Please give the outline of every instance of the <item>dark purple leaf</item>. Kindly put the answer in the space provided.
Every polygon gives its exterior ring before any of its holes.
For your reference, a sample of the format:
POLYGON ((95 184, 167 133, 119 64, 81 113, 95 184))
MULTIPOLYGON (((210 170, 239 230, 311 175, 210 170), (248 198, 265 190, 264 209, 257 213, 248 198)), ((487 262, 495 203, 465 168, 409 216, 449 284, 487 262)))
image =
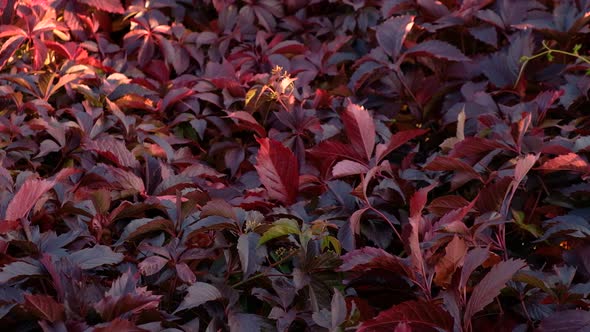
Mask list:
POLYGON ((40 275, 44 273, 41 267, 22 261, 17 261, 12 263, 5 265, 0 272, 0 283, 4 284, 14 278, 21 277, 25 277, 35 275, 40 275))
POLYGON ((391 152, 395 150, 404 144, 411 140, 428 132, 428 130, 422 129, 412 129, 398 132, 391 136, 390 140, 387 145, 379 144, 377 147, 376 152, 377 160, 380 161, 391 152))
POLYGON ((405 15, 403 16, 391 17, 376 28, 376 37, 380 45, 386 53, 395 60, 399 55, 406 37, 414 25, 414 16, 405 15))
POLYGON ((559 311, 542 320, 538 330, 541 332, 586 332, 590 331, 590 313, 585 310, 566 310, 564 311, 559 311))
POLYGON ((121 316, 123 318, 139 314, 143 311, 150 310, 157 308, 159 304, 161 295, 154 295, 144 287, 138 288, 137 285, 139 278, 138 274, 132 275, 131 272, 126 272, 114 281, 109 291, 105 293, 103 298, 99 302, 94 305, 95 310, 99 313, 104 320, 111 320, 121 316))
POLYGON ((109 247, 102 245, 96 245, 95 247, 89 248, 84 249, 71 253, 69 257, 72 261, 74 263, 79 266, 83 269, 92 269, 103 265, 118 264, 123 260, 124 256, 120 253, 113 252, 109 247))
POLYGON ((175 311, 175 313, 183 310, 192 308, 197 307, 209 301, 213 301, 222 298, 222 295, 216 287, 210 284, 202 282, 196 282, 188 288, 188 294, 184 298, 180 305, 175 311))
POLYGON ((445 42, 440 41, 436 40, 429 40, 420 43, 406 51, 403 56, 405 58, 409 56, 424 56, 447 60, 452 61, 470 61, 470 59, 454 46, 445 42))
POLYGON ((238 252, 242 268, 243 275, 243 279, 247 279, 250 275, 258 270, 266 255, 266 249, 263 247, 258 245, 261 239, 260 235, 252 232, 240 235, 237 245, 238 252))
POLYGON ((25 308, 36 316, 41 320, 46 320, 53 323, 54 322, 63 321, 65 318, 65 310, 64 306, 60 303, 56 302, 51 296, 43 295, 38 295, 27 294, 25 297, 25 308))

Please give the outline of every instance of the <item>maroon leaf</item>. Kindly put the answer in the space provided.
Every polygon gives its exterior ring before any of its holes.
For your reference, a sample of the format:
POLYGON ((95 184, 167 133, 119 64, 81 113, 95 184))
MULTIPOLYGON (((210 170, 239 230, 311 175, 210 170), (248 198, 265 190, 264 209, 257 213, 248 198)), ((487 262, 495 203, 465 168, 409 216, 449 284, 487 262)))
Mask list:
POLYGON ((342 160, 333 166, 332 174, 335 178, 359 174, 363 174, 369 171, 368 167, 365 165, 354 161, 348 160, 342 160))
POLYGON ((160 256, 155 255, 149 257, 145 259, 140 263, 138 265, 139 270, 143 275, 148 276, 158 273, 166 264, 169 260, 160 256))
POLYGON ((350 145, 335 141, 329 140, 331 141, 323 141, 310 150, 311 154, 323 160, 333 161, 339 158, 352 159, 359 161, 363 160, 362 154, 357 153, 350 145))
POLYGON ((298 193, 299 177, 298 163, 296 157, 293 152, 277 141, 266 138, 257 139, 260 146, 255 167, 259 175, 260 180, 267 190, 270 198, 278 200, 286 204, 292 204, 296 199, 298 193))
POLYGON ((490 253, 489 248, 484 248, 478 247, 469 251, 465 257, 463 267, 461 272, 461 276, 459 284, 459 289, 463 289, 466 285, 473 271, 483 264, 485 260, 489 257, 490 253))
POLYGON ((531 154, 530 154, 522 158, 520 158, 517 162, 515 169, 514 182, 515 180, 515 186, 518 186, 522 180, 526 175, 538 159, 538 156, 531 154))
POLYGON ((354 149, 360 154, 366 156, 366 160, 370 160, 375 146, 375 125, 372 117, 366 109, 349 101, 349 103, 345 111, 342 115, 342 119, 345 131, 354 149))
POLYGON ((136 160, 134 155, 128 150, 123 141, 117 140, 109 136, 106 136, 89 142, 85 144, 88 149, 95 151, 104 157, 114 162, 120 166, 127 167, 135 167, 138 165, 138 161, 136 160))
POLYGON ((423 219, 421 213, 425 205, 426 205, 428 193, 435 187, 435 183, 420 189, 413 195, 410 201, 410 216, 409 221, 411 228, 408 240, 407 246, 409 249, 410 258, 414 272, 420 276, 422 280, 416 280, 419 282, 423 282, 427 277, 424 262, 424 258, 420 246, 420 225, 423 219))
POLYGON ((512 149, 501 143, 483 138, 475 137, 466 137, 466 138, 455 144, 449 156, 458 158, 469 157, 473 158, 475 156, 497 149, 508 150, 512 149))
POLYGON ((120 1, 118 0, 77 0, 79 1, 90 6, 94 8, 112 13, 121 14, 125 12, 124 8, 121 5, 120 1))
POLYGON ((476 203, 476 207, 479 212, 483 213, 491 211, 498 211, 503 201, 507 191, 513 180, 508 177, 504 177, 491 183, 486 184, 482 189, 480 193, 476 203))
POLYGON ((459 159, 445 156, 438 156, 430 162, 423 168, 427 170, 438 171, 453 171, 465 173, 469 176, 469 178, 482 180, 480 175, 473 169, 473 167, 459 159))
POLYGON ((3 42, 2 47, 0 47, 0 69, 2 69, 7 61, 8 61, 19 48, 23 43, 26 39, 26 37, 19 35, 14 36, 3 42))
POLYGON ((415 192, 410 201, 410 217, 412 218, 419 217, 427 202, 428 194, 437 184, 432 184, 428 186, 423 188, 422 188, 415 192))
POLYGON ((228 117, 244 122, 248 125, 244 125, 244 127, 255 131, 262 138, 266 137, 266 132, 265 130, 250 113, 242 111, 237 111, 229 113, 228 117))
POLYGON ((176 264, 176 271, 179 278, 186 283, 191 284, 195 283, 196 281, 196 276, 194 273, 186 263, 182 262, 176 264))
POLYGON ((183 310, 193 308, 201 305, 206 302, 216 300, 222 298, 222 295, 216 287, 210 284, 202 282, 196 282, 188 288, 188 293, 183 300, 179 306, 175 311, 175 313, 183 310))
POLYGON ((404 302, 380 313, 377 317, 363 323, 358 330, 359 332, 368 331, 372 332, 391 331, 400 324, 407 324, 411 326, 412 330, 421 331, 435 331, 438 329, 450 332, 453 328, 453 318, 436 303, 422 300, 404 302))
POLYGON ((357 249, 342 256, 343 264, 337 269, 340 271, 355 271, 362 272, 373 269, 380 269, 392 272, 392 273, 408 275, 408 271, 406 265, 397 257, 392 255, 380 248, 368 247, 363 247, 365 248, 357 249))
POLYGON ((428 132, 428 130, 422 129, 412 129, 398 132, 391 136, 391 138, 387 145, 380 144, 377 146, 376 153, 377 160, 380 161, 391 152, 395 150, 404 144, 411 140, 428 132))
POLYGON ((157 308, 159 304, 161 295, 154 295, 144 287, 138 288, 137 285, 139 278, 138 274, 132 275, 131 272, 126 272, 114 281, 110 289, 99 302, 94 305, 94 307, 104 320, 111 320, 120 316, 136 315, 144 311, 157 308))
POLYGON ((366 207, 365 207, 354 212, 350 217, 350 227, 354 234, 359 234, 360 232, 360 223, 362 215, 370 208, 366 207))
POLYGON ((448 243, 445 249, 445 255, 436 263, 435 270, 436 274, 434 280, 437 285, 447 287, 450 285, 451 279, 456 269, 463 264, 464 259, 468 249, 465 241, 457 236, 454 236, 452 241, 448 243))
POLYGON ((133 332, 145 332, 149 330, 137 327, 134 323, 128 320, 117 317, 111 321, 107 323, 98 324, 93 327, 92 332, 114 332, 118 331, 133 332))
POLYGON ((462 197, 457 195, 448 195, 444 196, 437 197, 431 201, 427 208, 431 212, 437 215, 441 216, 451 211, 456 209, 461 208, 469 204, 469 201, 462 197))
POLYGON ((495 297, 499 295, 501 290, 517 271, 526 266, 526 262, 522 260, 514 260, 510 260, 501 262, 494 266, 490 271, 475 287, 467 304, 464 315, 464 323, 466 326, 470 326, 472 317, 478 312, 482 310, 487 305, 492 302, 495 297))
POLYGON ((48 180, 28 179, 20 188, 9 204, 6 211, 5 219, 10 220, 16 220, 25 217, 39 199, 55 185, 55 181, 48 180))
POLYGON ((46 320, 53 323, 53 322, 62 321, 65 319, 65 310, 64 306, 60 303, 56 302, 51 296, 45 295, 38 295, 26 294, 25 297, 25 308, 42 320, 46 320))

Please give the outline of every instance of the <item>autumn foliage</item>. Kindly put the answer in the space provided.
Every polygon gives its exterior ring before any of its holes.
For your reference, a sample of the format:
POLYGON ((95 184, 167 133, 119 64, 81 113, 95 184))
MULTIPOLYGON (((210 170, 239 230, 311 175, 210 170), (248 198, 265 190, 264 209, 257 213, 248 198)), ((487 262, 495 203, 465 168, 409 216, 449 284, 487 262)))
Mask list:
POLYGON ((0 320, 7 331, 514 331, 586 331, 590 323, 590 187, 589 44, 590 2, 581 0, 342 0, 152 0, 0 0, 0 320), (534 57, 549 46, 555 52, 534 57))

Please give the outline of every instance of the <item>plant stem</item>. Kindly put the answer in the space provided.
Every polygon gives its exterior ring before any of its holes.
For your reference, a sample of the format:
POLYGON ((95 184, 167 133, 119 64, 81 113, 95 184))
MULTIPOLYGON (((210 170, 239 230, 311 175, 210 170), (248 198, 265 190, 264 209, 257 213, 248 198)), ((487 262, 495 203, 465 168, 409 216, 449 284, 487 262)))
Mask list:
POLYGON ((579 55, 576 50, 576 53, 554 49, 553 49, 548 46, 543 40, 542 45, 545 51, 539 53, 532 56, 524 56, 521 58, 523 63, 521 67, 513 88, 516 88, 524 72, 524 70, 529 61, 534 60, 534 59, 555 53, 573 57, 577 58, 582 61, 590 65, 590 59, 586 57, 579 55))

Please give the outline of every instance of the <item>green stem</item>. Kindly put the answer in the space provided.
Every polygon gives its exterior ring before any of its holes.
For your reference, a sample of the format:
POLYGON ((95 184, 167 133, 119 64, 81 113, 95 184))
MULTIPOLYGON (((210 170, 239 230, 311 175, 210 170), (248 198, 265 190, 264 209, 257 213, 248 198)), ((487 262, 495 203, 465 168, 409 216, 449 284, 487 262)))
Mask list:
POLYGON ((532 56, 524 56, 520 59, 523 63, 521 67, 515 83, 513 88, 516 88, 523 74, 524 70, 527 65, 529 61, 534 60, 534 59, 555 53, 564 55, 574 57, 590 65, 590 59, 586 57, 580 55, 576 52, 571 52, 553 49, 548 46, 543 40, 542 45, 545 51, 539 53, 532 56))

